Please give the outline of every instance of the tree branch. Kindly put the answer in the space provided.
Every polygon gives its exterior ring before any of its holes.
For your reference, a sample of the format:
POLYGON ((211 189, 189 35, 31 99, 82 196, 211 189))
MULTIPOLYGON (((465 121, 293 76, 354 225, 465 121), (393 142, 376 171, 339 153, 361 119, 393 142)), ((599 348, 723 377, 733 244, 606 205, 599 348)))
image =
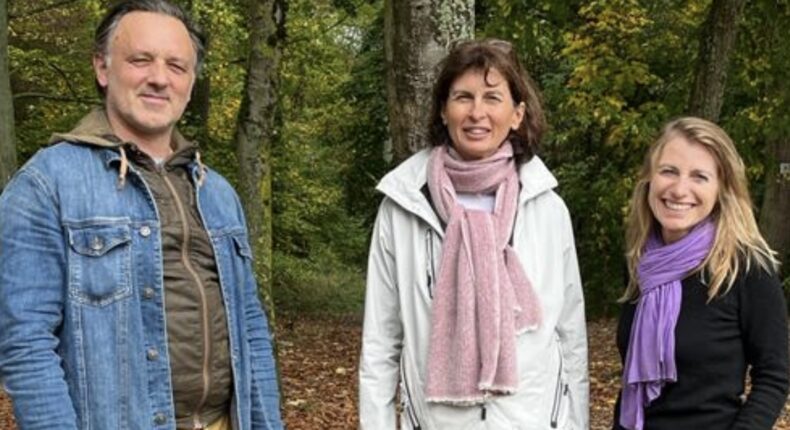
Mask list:
POLYGON ((72 84, 67 74, 56 64, 50 61, 46 61, 45 64, 54 70, 62 79, 68 89, 73 98, 78 98, 79 96, 76 90, 72 84))

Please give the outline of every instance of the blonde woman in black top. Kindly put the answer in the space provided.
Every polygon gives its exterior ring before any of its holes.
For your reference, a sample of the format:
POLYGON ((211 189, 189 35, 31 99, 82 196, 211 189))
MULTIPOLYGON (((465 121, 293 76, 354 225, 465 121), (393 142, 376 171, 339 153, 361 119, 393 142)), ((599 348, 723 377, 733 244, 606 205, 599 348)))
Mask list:
POLYGON ((771 430, 784 404, 788 386, 787 312, 783 292, 777 274, 778 262, 758 230, 749 197, 744 165, 727 133, 713 123, 688 116, 668 123, 647 154, 631 203, 627 235, 627 256, 631 280, 623 298, 624 306, 618 330, 618 346, 624 363, 623 388, 615 410, 614 428, 638 430, 718 429, 771 430), (747 371, 752 387, 746 394, 747 371))

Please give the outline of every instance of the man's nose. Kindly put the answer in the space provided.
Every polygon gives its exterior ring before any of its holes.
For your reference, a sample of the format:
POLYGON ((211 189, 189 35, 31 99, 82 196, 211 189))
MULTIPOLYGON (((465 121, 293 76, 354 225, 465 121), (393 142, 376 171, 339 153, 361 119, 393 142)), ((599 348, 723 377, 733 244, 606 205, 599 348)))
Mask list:
POLYGON ((147 83, 158 88, 164 87, 168 85, 169 79, 167 73, 167 65, 163 63, 158 62, 154 62, 149 70, 149 73, 147 83))

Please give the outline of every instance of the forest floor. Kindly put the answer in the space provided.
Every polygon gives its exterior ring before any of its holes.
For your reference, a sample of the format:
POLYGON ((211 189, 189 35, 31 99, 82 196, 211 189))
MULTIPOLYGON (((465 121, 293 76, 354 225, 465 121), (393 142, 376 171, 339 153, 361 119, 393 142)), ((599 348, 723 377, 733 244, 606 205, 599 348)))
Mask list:
MULTIPOLYGON (((357 364, 360 345, 361 325, 358 318, 293 319, 282 316, 279 321, 279 360, 281 368, 285 423, 290 430, 357 429, 357 364)), ((619 386, 620 364, 615 345, 615 320, 600 320, 589 323, 590 365, 591 430, 602 430, 611 428, 611 414, 619 386)), ((0 390, 0 430, 15 430, 10 403, 0 390)), ((785 408, 775 429, 790 430, 790 403, 786 403, 785 408)))

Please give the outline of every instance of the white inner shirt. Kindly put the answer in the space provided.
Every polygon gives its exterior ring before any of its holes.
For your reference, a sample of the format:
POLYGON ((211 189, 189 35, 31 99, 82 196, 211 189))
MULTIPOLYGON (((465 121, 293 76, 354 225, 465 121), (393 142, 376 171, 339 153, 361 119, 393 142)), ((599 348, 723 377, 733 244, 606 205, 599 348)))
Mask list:
POLYGON ((489 213, 493 213, 495 205, 495 194, 462 193, 458 192, 456 196, 458 203, 462 205, 465 209, 478 210, 489 213))

